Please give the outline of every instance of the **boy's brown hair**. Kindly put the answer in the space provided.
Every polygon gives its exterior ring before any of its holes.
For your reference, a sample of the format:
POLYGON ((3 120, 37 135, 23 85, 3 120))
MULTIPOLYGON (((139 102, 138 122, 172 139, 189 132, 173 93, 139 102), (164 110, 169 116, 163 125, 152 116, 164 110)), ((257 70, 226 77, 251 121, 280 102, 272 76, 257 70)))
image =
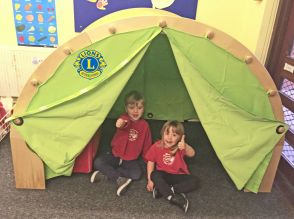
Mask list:
POLYGON ((144 103, 144 98, 142 94, 135 90, 133 90, 126 94, 125 99, 124 101, 125 105, 126 106, 130 104, 133 104, 138 101, 142 100, 143 105, 144 103))

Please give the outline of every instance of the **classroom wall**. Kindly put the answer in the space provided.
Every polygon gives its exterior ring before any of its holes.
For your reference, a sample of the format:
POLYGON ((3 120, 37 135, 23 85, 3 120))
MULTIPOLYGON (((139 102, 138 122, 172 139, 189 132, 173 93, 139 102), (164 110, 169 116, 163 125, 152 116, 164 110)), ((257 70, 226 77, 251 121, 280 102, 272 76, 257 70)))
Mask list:
MULTIPOLYGON (((261 55, 259 50, 262 50, 260 43, 264 43, 265 37, 270 38, 270 36, 265 36, 269 30, 267 28, 271 19, 273 20, 271 16, 275 13, 275 8, 279 0, 198 0, 198 5, 196 19, 200 22, 207 24, 228 33, 246 46, 259 57, 261 55)), ((57 23, 59 42, 60 45, 68 40, 77 34, 74 31, 73 0, 56 0, 56 9, 57 23)), ((13 1, 1 0, 0 11, 0 45, 7 45, 16 46, 17 44, 13 17, 12 2, 13 1)))
MULTIPOLYGON (((271 36, 276 13, 278 6, 279 0, 198 0, 198 5, 196 17, 197 21, 204 23, 225 32, 233 37, 243 44, 263 63, 265 62, 271 36)), ((0 0, 0 96, 18 96, 24 85, 31 74, 46 57, 54 50, 53 48, 31 47, 17 46, 16 36, 14 22, 12 1, 4 0, 0 0)), ((78 34, 74 32, 74 17, 73 0, 56 0, 56 14, 58 34, 59 46, 78 34)), ((178 1, 185 1, 183 0, 175 0, 178 1)))
MULTIPOLYGON (((31 47, 21 46, 17 46, 17 42, 14 22, 12 0, 0 0, 0 96, 19 96, 22 89, 25 84, 32 73, 45 58, 54 51, 54 48, 31 47)), ((73 0, 56 0, 56 11, 59 45, 60 45, 78 34, 74 32, 73 0)))
POLYGON ((243 42, 251 51, 255 51, 256 46, 261 25, 265 7, 265 1, 243 0, 200 0, 198 9, 197 14, 197 20, 199 21, 215 27, 229 34, 241 42, 243 42))
POLYGON ((217 28, 227 33, 242 43, 255 54, 263 64, 265 61, 269 46, 273 28, 276 14, 278 8, 279 0, 198 0, 198 8, 196 18, 198 21, 217 28))

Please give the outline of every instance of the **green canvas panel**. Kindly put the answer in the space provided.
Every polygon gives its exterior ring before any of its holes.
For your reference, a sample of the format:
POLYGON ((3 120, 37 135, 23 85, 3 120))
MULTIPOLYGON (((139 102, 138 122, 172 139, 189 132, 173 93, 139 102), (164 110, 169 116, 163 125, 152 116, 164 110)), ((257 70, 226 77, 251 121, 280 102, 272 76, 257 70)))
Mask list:
POLYGON ((116 34, 112 36, 96 42, 87 47, 75 52, 68 56, 51 77, 51 78, 39 87, 38 91, 31 102, 27 110, 28 111, 33 111, 37 109, 54 103, 59 104, 69 99, 73 96, 77 96, 81 94, 81 92, 85 92, 90 89, 97 86, 106 79, 107 79, 120 68, 127 64, 133 56, 137 54, 140 49, 160 32, 160 28, 158 27, 151 28, 119 34, 116 34), (79 54, 86 50, 95 50, 101 53, 107 65, 100 76, 91 80, 85 79, 78 74, 76 69, 73 65, 79 54))
MULTIPOLYGON (((193 37, 167 29, 166 32, 171 43, 176 60, 185 84, 199 117, 217 155, 228 174, 235 184, 238 189, 246 188, 246 184, 250 185, 250 191, 257 192, 269 160, 268 157, 272 152, 273 148, 282 136, 276 133, 276 128, 280 125, 287 126, 283 123, 265 118, 261 116, 250 113, 243 109, 217 89, 209 79, 214 78, 208 73, 213 73, 216 78, 224 78, 217 74, 228 74, 224 71, 201 72, 199 67, 195 63, 195 58, 189 53, 181 47, 181 42, 193 42, 193 37)), ((240 76, 231 78, 243 81, 243 72, 238 72, 236 68, 234 72, 240 76)), ((261 107, 262 105, 266 100, 260 100, 261 107)), ((237 62, 241 62, 239 59, 233 59, 237 62)), ((208 52, 205 57, 209 60, 208 52)))
POLYGON ((46 179, 61 175, 71 175, 75 159, 104 120, 122 89, 131 75, 144 53, 144 48, 132 61, 128 63, 128 66, 122 69, 109 80, 85 94, 65 102, 57 106, 41 112, 24 117, 24 124, 21 126, 14 126, 23 137, 33 151, 35 151, 45 164, 45 171, 46 179))
POLYGON ((180 121, 192 119, 199 119, 181 77, 176 63, 168 40, 166 34, 160 34, 155 38, 153 40, 137 68, 116 102, 108 117, 111 118, 117 118, 124 110, 124 96, 131 90, 137 90, 144 94, 145 100, 145 111, 144 116, 146 119, 165 120, 173 120, 175 119, 180 121))
POLYGON ((241 108, 252 114, 269 119, 274 119, 274 117, 267 94, 254 75, 250 71, 246 64, 221 48, 212 43, 209 39, 202 37, 196 37, 188 34, 166 28, 165 31, 174 45, 181 49, 182 53, 192 62, 195 67, 210 84, 225 97, 241 108))
MULTIPOLYGON (((130 35, 126 44, 130 44, 129 48, 133 48, 132 52, 121 51, 121 53, 113 53, 112 56, 107 56, 110 64, 113 56, 115 60, 121 60, 109 70, 103 73, 103 79, 98 78, 97 82, 90 85, 86 84, 87 88, 81 87, 79 89, 87 90, 73 94, 68 93, 67 96, 57 94, 54 100, 52 95, 47 99, 41 99, 42 95, 37 93, 30 106, 31 111, 27 111, 23 116, 24 122, 23 126, 14 126, 25 140, 29 146, 45 163, 45 173, 47 179, 61 175, 70 175, 74 164, 74 160, 82 150, 99 127, 106 117, 121 91, 129 79, 148 48, 150 41, 160 32, 160 28, 155 27, 150 29, 139 31, 140 35, 138 40, 138 34, 130 35), (149 36, 145 38, 142 36, 149 36), (37 108, 36 111, 33 107, 37 108)), ((72 67, 72 63, 66 60, 57 71, 58 77, 62 78, 62 74, 69 72, 76 73, 72 67), (65 65, 70 69, 65 69, 63 65, 65 65)), ((51 90, 47 86, 51 86, 52 92, 59 89, 54 86, 64 86, 63 82, 56 84, 53 76, 49 81, 42 86, 45 90, 51 90)), ((114 43, 112 48, 110 43, 108 49, 114 51, 117 44, 114 43)), ((90 47, 93 49, 100 49, 101 44, 96 44, 100 47, 90 47)), ((80 80, 88 80, 81 77, 80 80)), ((62 88, 58 91, 62 92, 62 88)))
POLYGON ((245 187, 247 189, 250 191, 253 191, 257 193, 258 191, 263 178, 269 164, 273 153, 273 149, 270 153, 266 154, 265 158, 264 159, 260 164, 246 184, 245 187))

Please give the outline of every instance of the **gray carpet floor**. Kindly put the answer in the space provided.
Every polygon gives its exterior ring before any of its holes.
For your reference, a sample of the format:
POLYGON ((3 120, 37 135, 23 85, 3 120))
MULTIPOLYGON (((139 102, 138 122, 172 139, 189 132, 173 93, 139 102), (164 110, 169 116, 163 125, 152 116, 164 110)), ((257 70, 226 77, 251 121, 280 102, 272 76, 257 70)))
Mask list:
POLYGON ((24 190, 15 188, 11 154, 9 138, 7 136, 0 144, 0 218, 119 218, 151 218, 155 219, 162 218, 277 218, 289 219, 294 217, 294 209, 293 204, 287 201, 278 187, 274 186, 271 193, 262 193, 258 194, 246 193, 237 190, 217 159, 209 143, 208 139, 204 138, 198 139, 189 139, 198 142, 197 150, 198 154, 193 160, 189 161, 192 173, 198 176, 201 180, 201 187, 195 192, 188 194, 188 198, 191 203, 191 209, 185 214, 179 209, 171 205, 166 201, 162 199, 153 199, 151 194, 146 191, 146 181, 144 178, 131 184, 129 189, 121 198, 115 195, 115 185, 105 182, 98 184, 93 184, 89 183, 90 174, 74 174, 70 177, 58 177, 47 181, 46 190, 24 190))

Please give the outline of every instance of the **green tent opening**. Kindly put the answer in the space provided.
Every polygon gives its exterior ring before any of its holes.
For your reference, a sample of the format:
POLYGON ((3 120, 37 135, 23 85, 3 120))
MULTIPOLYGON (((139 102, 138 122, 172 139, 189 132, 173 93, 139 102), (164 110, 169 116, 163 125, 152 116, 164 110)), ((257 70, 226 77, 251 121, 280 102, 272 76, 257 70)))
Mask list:
POLYGON ((276 132, 276 128, 284 123, 276 120, 266 92, 245 62, 224 49, 215 44, 206 37, 193 35, 170 27, 163 28, 156 26, 115 34, 97 41, 68 55, 51 76, 40 86, 23 113, 14 115, 13 119, 22 117, 24 123, 20 126, 14 125, 29 146, 44 162, 46 169, 46 179, 61 175, 71 175, 75 159, 96 131, 107 118, 115 118, 123 112, 123 98, 126 92, 135 89, 143 93, 146 101, 144 118, 151 120, 165 120, 176 119, 181 121, 190 120, 200 121, 220 161, 238 189, 246 188, 252 191, 257 192, 271 157, 274 147, 282 136, 276 132), (91 53, 100 54, 98 58, 103 58, 103 70, 98 77, 89 79, 81 76, 75 67, 82 55, 91 53))
POLYGON ((143 94, 146 102, 145 109, 144 118, 158 120, 177 120, 181 121, 194 119, 192 120, 199 120, 190 97, 181 76, 168 39, 165 34, 158 34, 151 42, 146 52, 126 85, 123 89, 114 105, 109 113, 108 118, 117 118, 124 110, 124 97, 130 90, 137 90, 143 94))

